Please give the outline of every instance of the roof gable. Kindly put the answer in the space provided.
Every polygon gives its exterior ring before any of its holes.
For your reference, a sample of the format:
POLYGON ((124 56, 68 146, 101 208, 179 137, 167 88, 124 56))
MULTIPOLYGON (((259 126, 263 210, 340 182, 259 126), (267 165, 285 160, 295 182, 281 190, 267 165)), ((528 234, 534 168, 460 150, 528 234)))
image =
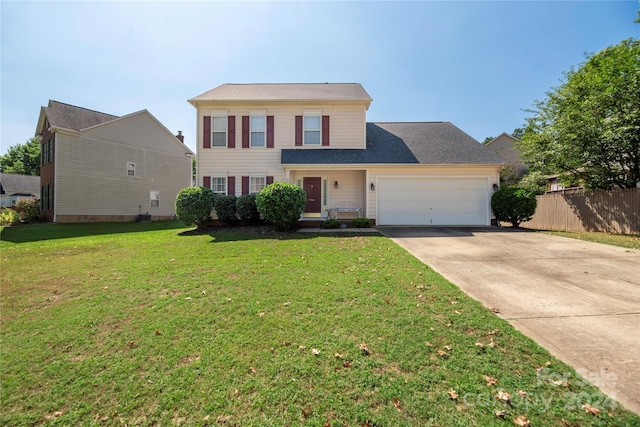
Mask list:
MULTIPOLYGON (((79 131, 93 126, 107 122, 119 118, 117 116, 59 102, 58 101, 50 100, 47 107, 42 107, 41 120, 43 119, 43 114, 48 119, 50 127, 79 131)), ((42 124, 39 120, 39 130, 40 132, 42 124)))
POLYGON ((449 122, 414 122, 410 123, 396 122, 390 123, 366 123, 366 149, 292 149, 282 150, 282 164, 419 164, 442 165, 499 165, 503 161, 490 150, 449 122))
POLYGON ((34 176, 18 174, 14 174, 0 173, 0 183, 6 192, 16 192, 34 194, 39 194, 40 190, 40 176, 34 176))
POLYGON ((265 83, 258 84, 223 84, 189 100, 194 105, 199 101, 268 101, 272 102, 287 101, 358 101, 369 104, 372 100, 360 83, 265 83))

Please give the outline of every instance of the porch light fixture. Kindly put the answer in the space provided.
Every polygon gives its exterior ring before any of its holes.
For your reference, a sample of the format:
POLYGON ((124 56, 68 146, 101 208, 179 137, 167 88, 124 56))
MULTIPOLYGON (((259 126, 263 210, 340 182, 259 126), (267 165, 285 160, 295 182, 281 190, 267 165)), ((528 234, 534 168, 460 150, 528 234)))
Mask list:
POLYGON ((338 186, 338 181, 335 181, 334 184, 334 188, 336 188, 337 190, 338 186))
POLYGON ((493 190, 494 192, 498 191, 499 187, 498 188, 498 184, 494 183, 493 186, 493 190))
POLYGON ((370 185, 370 189, 371 191, 375 191, 375 186, 373 182, 371 182, 370 185))

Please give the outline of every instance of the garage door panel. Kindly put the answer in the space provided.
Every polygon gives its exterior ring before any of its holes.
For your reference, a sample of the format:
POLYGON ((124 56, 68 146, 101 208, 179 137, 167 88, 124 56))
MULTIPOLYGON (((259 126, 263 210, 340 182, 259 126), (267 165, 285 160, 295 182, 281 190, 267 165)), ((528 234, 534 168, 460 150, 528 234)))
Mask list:
POLYGON ((378 223, 382 225, 486 225, 488 199, 487 178, 380 178, 378 184, 378 223))

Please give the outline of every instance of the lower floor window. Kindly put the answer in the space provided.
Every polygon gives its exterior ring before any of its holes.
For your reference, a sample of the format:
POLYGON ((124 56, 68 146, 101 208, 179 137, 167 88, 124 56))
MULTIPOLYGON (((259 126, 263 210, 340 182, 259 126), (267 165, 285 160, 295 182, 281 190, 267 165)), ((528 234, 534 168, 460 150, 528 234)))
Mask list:
POLYGON ((262 176, 264 177, 250 177, 250 194, 258 194, 266 185, 266 177, 262 176))
POLYGON ((227 178, 225 177, 212 177, 211 180, 211 189, 213 192, 215 197, 222 195, 226 195, 227 193, 227 178))
POLYGON ((150 207, 153 208, 158 208, 159 206, 159 191, 150 191, 150 207))

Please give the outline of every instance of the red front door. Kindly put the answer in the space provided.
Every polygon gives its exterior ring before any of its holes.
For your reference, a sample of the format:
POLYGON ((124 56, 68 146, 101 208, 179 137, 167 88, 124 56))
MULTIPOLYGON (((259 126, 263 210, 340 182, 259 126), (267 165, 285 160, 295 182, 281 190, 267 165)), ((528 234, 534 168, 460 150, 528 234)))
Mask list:
POLYGON ((305 210, 305 213, 321 213, 322 200, 321 199, 321 177, 304 177, 303 180, 303 190, 305 191, 307 198, 305 210))

